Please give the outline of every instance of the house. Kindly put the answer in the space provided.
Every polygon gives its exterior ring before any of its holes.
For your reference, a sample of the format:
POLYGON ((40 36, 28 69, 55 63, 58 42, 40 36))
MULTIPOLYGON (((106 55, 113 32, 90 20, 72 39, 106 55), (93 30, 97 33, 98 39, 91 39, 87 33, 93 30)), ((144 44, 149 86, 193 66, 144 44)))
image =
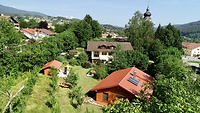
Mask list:
POLYGON ((51 36, 55 36, 57 34, 55 33, 54 33, 46 29, 38 29, 34 28, 36 29, 28 28, 23 28, 22 27, 21 32, 23 32, 25 36, 29 39, 35 39, 36 40, 41 39, 45 37, 51 36))
POLYGON ((195 57, 200 55, 200 43, 194 43, 186 42, 182 42, 182 45, 184 49, 185 53, 185 55, 191 56, 195 57))
POLYGON ((153 91, 152 86, 152 84, 154 80, 154 78, 142 71, 135 67, 132 67, 128 68, 116 71, 112 73, 99 83, 90 90, 96 92, 96 102, 99 104, 107 105, 111 102, 109 101, 114 101, 120 98, 126 98, 131 99, 129 100, 135 99, 136 96, 142 96, 142 98, 149 98, 153 91), (143 91, 144 91, 144 93, 140 92, 143 91))
POLYGON ((121 46, 121 50, 133 50, 132 46, 130 42, 114 42, 98 41, 88 41, 87 46, 87 51, 90 57, 90 61, 91 59, 92 63, 95 63, 100 60, 100 61, 104 62, 109 61, 110 57, 111 59, 112 57, 110 54, 111 50, 112 52, 116 46, 119 45, 121 46))
POLYGON ((117 34, 113 33, 103 33, 102 36, 102 38, 107 38, 109 36, 112 38, 116 38, 117 36, 117 34))
POLYGON ((10 22, 14 25, 15 29, 19 30, 20 28, 20 24, 17 19, 16 19, 12 16, 5 16, 2 14, 0 14, 0 18, 2 18, 2 17, 9 21, 10 22))
POLYGON ((52 61, 47 63, 40 69, 40 73, 41 72, 45 75, 50 75, 51 67, 55 67, 58 71, 59 73, 60 68, 62 64, 62 63, 56 60, 54 60, 52 61))

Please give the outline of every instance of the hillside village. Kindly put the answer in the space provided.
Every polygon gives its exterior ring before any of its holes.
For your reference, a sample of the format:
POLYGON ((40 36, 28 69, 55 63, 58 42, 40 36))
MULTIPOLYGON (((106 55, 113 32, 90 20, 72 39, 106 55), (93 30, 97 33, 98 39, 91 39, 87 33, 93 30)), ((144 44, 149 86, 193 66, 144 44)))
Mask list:
POLYGON ((200 53, 200 43, 186 42, 178 30, 170 24, 166 28, 159 25, 155 32, 151 18, 151 13, 148 6, 145 13, 141 13, 136 11, 124 30, 114 30, 102 28, 102 26, 88 14, 81 20, 66 20, 62 18, 38 17, 31 17, 25 16, 17 17, 0 14, 0 40, 1 46, 0 61, 0 91, 1 95, 0 100, 1 104, 0 109, 3 113, 15 112, 30 113, 47 113, 51 112, 56 113, 66 113, 70 112, 75 113, 117 113, 128 112, 132 113, 155 112, 188 112, 195 113, 200 112, 200 79, 199 75, 200 53))

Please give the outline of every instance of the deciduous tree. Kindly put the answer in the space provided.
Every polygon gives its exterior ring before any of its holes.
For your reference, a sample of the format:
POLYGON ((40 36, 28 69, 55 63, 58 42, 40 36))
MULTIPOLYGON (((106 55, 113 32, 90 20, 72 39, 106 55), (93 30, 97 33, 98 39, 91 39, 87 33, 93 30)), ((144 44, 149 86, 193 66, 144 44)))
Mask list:
POLYGON ((125 26, 126 30, 125 28, 125 33, 128 38, 130 41, 134 49, 143 52, 144 50, 143 46, 145 45, 144 40, 146 40, 146 38, 153 38, 154 36, 154 32, 153 23, 150 21, 145 21, 142 16, 142 14, 138 11, 137 10, 134 14, 134 15, 125 26))

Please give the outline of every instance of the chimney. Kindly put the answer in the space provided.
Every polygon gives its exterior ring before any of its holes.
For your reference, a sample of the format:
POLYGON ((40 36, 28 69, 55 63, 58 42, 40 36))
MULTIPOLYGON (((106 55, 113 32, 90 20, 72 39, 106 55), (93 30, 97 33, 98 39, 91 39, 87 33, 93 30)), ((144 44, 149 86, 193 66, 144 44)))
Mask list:
POLYGON ((133 75, 135 78, 136 74, 136 70, 133 71, 133 75))

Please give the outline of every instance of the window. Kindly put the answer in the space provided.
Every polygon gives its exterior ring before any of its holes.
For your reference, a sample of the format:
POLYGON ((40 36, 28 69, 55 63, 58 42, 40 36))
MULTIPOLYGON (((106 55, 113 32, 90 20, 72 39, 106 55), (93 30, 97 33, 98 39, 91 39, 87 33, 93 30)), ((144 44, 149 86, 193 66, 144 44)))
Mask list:
POLYGON ((102 55, 107 55, 107 52, 102 52, 102 55))
POLYGON ((103 99, 104 101, 108 101, 108 93, 103 93, 103 99))
POLYGON ((94 52, 94 57, 99 57, 99 52, 97 51, 94 52))

